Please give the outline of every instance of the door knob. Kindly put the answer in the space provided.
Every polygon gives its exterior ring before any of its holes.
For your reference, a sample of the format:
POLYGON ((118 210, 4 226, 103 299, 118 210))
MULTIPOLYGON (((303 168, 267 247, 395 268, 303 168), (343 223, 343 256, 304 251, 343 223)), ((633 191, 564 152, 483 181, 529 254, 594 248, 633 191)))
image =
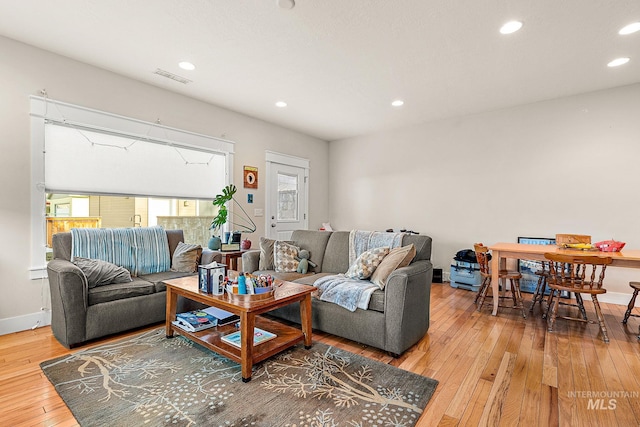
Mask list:
POLYGON ((276 224, 272 223, 271 226, 273 228, 277 227, 276 226, 276 224))

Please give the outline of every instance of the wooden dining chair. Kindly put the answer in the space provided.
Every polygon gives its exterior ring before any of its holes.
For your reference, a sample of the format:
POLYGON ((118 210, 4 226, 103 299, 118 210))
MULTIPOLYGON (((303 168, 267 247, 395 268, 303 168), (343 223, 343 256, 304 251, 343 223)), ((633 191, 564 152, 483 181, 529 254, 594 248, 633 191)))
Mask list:
POLYGON ((593 302, 595 311, 605 344, 609 342, 607 331, 603 315, 596 295, 607 293, 603 285, 606 268, 612 261, 611 257, 583 256, 545 253, 545 257, 549 262, 550 273, 548 279, 548 285, 551 290, 547 312, 548 331, 552 333, 558 314, 560 292, 574 292, 577 304, 581 314, 581 318, 566 316, 560 316, 564 319, 594 323, 588 320, 584 306, 582 294, 590 294, 593 302))
MULTIPOLYGON (((532 299, 532 303, 529 310, 531 312, 533 311, 536 303, 540 305, 542 312, 542 318, 546 320, 548 313, 548 308, 549 308, 552 296, 550 292, 545 298, 548 287, 548 280, 550 273, 549 261, 540 261, 541 265, 539 270, 534 273, 539 277, 532 299), (542 305, 546 298, 546 307, 542 305)), ((586 312, 582 306, 568 302, 558 300, 559 305, 564 305, 578 307, 584 315, 584 319, 586 319, 586 312)))
POLYGON ((547 286, 549 274, 549 267, 548 262, 544 261, 540 261, 540 267, 535 273, 538 277, 537 285, 532 298, 532 303, 529 310, 532 313, 537 302, 543 310, 543 317, 547 310, 541 305, 545 298, 545 294, 547 290, 547 286))
MULTIPOLYGON (((640 282, 630 282, 629 285, 634 290, 623 319, 622 324, 626 324, 630 316, 636 317, 640 317, 640 314, 631 313, 635 306, 635 302, 639 291, 640 291, 640 282)), ((637 338, 640 340, 640 325, 639 325, 637 338)))
POLYGON ((628 284, 633 289, 633 293, 627 309, 624 316, 622 323, 626 324, 630 316, 636 317, 640 317, 640 314, 631 313, 635 306, 635 302, 639 291, 640 291, 640 282, 633 282, 633 281, 628 284))
MULTIPOLYGON (((481 243, 475 243, 474 248, 479 266, 482 280, 481 285, 475 300, 476 304, 478 305, 477 310, 480 311, 485 301, 488 291, 491 287, 491 283, 492 279, 489 264, 489 249, 481 243)), ((518 308, 522 310, 522 315, 526 320, 526 314, 520 289, 520 280, 523 276, 518 271, 504 270, 500 270, 498 275, 501 280, 509 280, 510 286, 511 298, 514 304, 507 308, 518 308)), ((492 295, 492 298, 506 298, 499 295, 492 295)), ((507 306, 498 305, 501 307, 507 307, 507 306)))

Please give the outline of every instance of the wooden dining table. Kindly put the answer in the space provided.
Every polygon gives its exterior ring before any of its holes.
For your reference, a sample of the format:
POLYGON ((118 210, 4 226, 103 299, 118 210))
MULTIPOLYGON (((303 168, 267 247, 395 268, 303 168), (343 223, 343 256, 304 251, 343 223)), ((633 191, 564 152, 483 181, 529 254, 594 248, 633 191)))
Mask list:
MULTIPOLYGON (((540 261, 545 260, 545 253, 552 253, 581 256, 590 255, 601 257, 611 257, 612 261, 611 266, 631 268, 640 268, 640 250, 628 249, 624 249, 620 252, 614 252, 590 251, 567 249, 561 248, 555 245, 542 245, 500 242, 489 247, 492 253, 491 266, 491 279, 492 291, 494 296, 498 295, 500 282, 499 275, 499 269, 506 269, 506 260, 511 259, 534 260, 540 261)), ((497 315, 499 299, 494 297, 492 315, 497 315)))

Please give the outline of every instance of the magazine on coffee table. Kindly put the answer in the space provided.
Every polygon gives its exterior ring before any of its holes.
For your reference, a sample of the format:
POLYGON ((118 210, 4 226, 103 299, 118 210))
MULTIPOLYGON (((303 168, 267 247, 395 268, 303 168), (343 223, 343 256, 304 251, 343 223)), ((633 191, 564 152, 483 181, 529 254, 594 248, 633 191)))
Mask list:
POLYGON ((176 320, 172 322, 174 324, 190 332, 195 332, 217 326, 218 322, 218 319, 211 315, 201 310, 196 310, 188 312, 176 314, 176 320))
MULTIPOLYGON (((254 346, 259 344, 270 340, 277 337, 277 335, 259 328, 254 327, 254 346)), ((236 347, 241 348, 241 331, 237 331, 230 334, 225 335, 221 337, 221 340, 236 347)))

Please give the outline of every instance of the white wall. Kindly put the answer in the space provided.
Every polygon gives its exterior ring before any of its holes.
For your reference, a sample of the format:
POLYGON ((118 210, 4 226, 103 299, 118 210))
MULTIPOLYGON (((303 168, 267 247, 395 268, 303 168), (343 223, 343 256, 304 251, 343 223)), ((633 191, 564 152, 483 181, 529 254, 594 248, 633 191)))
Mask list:
MULTIPOLYGON (((262 175, 259 189, 254 192, 254 203, 245 207, 251 214, 254 208, 264 208, 264 194, 265 149, 311 159, 310 182, 310 228, 315 229, 328 220, 328 166, 329 144, 321 140, 143 83, 5 38, 0 37, 0 141, 3 150, 0 159, 0 230, 4 243, 0 248, 0 334, 32 327, 38 319, 46 323, 46 312, 40 313, 41 306, 48 307, 48 285, 45 280, 29 281, 30 227, 30 148, 29 95, 40 95, 40 89, 46 89, 52 99, 152 122, 159 118, 163 125, 224 138, 235 142, 234 182, 238 185, 241 200, 246 200, 247 191, 242 186, 244 165, 257 166, 262 175)), ((256 247, 259 236, 264 235, 264 218, 255 218, 258 228, 257 232, 248 236, 256 247)))
MULTIPOLYGON (((556 233, 590 234, 594 242, 613 238, 627 242, 627 248, 640 249, 640 197, 640 84, 492 112, 419 125, 330 143, 330 202, 332 227, 339 229, 367 229, 408 228, 433 237, 433 263, 447 271, 455 251, 472 247, 473 243, 515 242, 518 236, 554 237, 556 233)), ((640 270, 615 268, 607 271, 608 300, 627 304, 629 297, 614 293, 629 293, 628 280, 640 280, 640 270)))

